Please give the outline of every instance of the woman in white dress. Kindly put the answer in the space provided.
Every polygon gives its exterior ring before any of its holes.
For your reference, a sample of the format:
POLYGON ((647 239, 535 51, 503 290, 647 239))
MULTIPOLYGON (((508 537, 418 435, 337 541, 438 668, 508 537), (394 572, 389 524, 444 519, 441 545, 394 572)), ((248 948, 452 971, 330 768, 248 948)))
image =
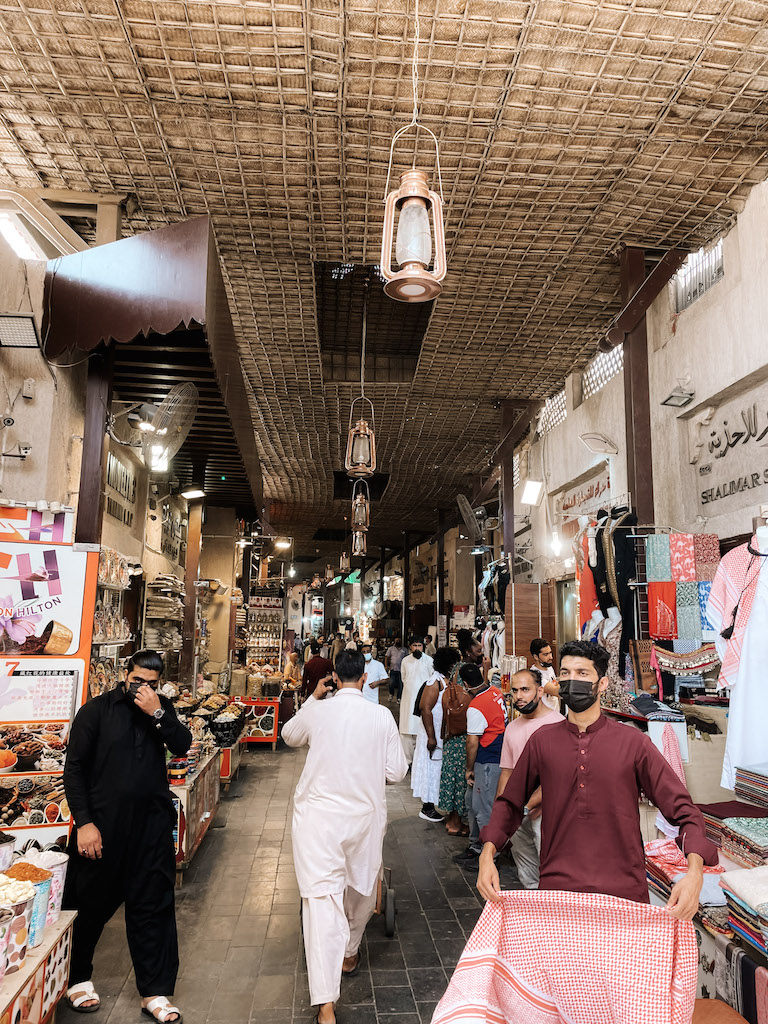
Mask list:
POLYGON ((456 651, 449 647, 437 649, 434 658, 434 671, 423 686, 419 706, 421 717, 418 726, 411 773, 411 787, 414 796, 423 802, 419 817, 436 824, 444 819, 434 806, 439 800, 443 747, 441 734, 443 714, 442 694, 447 684, 447 677, 456 661, 456 651))

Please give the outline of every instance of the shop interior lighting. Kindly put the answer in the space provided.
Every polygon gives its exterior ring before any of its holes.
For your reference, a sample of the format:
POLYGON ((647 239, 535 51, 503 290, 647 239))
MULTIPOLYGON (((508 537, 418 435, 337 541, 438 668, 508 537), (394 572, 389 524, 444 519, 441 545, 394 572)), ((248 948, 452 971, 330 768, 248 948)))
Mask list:
POLYGON ((552 536, 551 544, 551 548, 553 553, 556 557, 560 555, 562 550, 562 544, 561 540, 557 531, 553 531, 552 536))
POLYGON ((0 347, 7 348, 40 349, 40 341, 33 314, 29 313, 16 313, 12 314, 2 313, 0 317, 0 347))
POLYGON ((293 542, 291 538, 277 538, 274 543, 275 548, 278 550, 286 550, 291 547, 293 542))
POLYGON ((473 555, 482 555, 486 553, 488 548, 481 544, 477 544, 472 548, 471 553, 473 555))
POLYGON ((24 224, 17 216, 8 212, 0 212, 0 233, 19 258, 25 260, 46 260, 47 256, 31 237, 24 224))
POLYGON ((351 517, 351 523, 353 530, 366 532, 370 524, 370 496, 366 480, 356 480, 353 486, 353 495, 351 517))
POLYGON ((524 486, 520 504, 531 506, 538 506, 543 496, 544 486, 543 482, 531 479, 528 479, 524 486))
POLYGON ((292 563, 288 570, 288 576, 292 578, 296 576, 296 571, 295 567, 292 563))
POLYGON ((350 569, 350 555, 345 551, 340 554, 340 569, 343 573, 350 569))
POLYGON ((205 489, 195 483, 191 484, 181 491, 181 497, 187 500, 193 500, 200 499, 205 497, 205 489))
POLYGON ((598 454, 614 455, 618 454, 618 447, 612 440, 603 434, 598 432, 593 432, 580 435, 580 439, 585 446, 593 453, 598 454))
POLYGON ((168 449, 167 445, 152 445, 150 448, 150 471, 160 473, 168 472, 169 468, 168 449))
POLYGON ((664 406, 676 408, 682 408, 690 404, 695 396, 695 390, 691 385, 690 378, 679 379, 677 384, 666 398, 660 404, 664 406))
POLYGON ((353 556, 360 557, 367 555, 367 545, 366 534, 365 532, 357 530, 353 532, 352 545, 352 552, 353 556))
POLYGON ((404 302, 423 302, 435 299, 441 292, 447 266, 442 208, 444 201, 438 142, 433 132, 419 121, 418 96, 418 75, 420 35, 419 0, 415 1, 415 28, 412 67, 413 111, 411 122, 398 130, 392 139, 385 192, 385 207, 380 266, 381 275, 386 281, 384 291, 389 297, 404 302), (401 175, 399 189, 388 192, 395 146, 399 138, 414 130, 417 142, 419 130, 425 133, 434 141, 440 195, 430 189, 426 172, 414 166, 401 175), (392 250, 393 236, 395 240, 395 258, 400 270, 392 270, 392 250), (428 269, 432 260, 434 240, 434 263, 432 272, 428 269), (395 238, 395 216, 399 219, 395 238))

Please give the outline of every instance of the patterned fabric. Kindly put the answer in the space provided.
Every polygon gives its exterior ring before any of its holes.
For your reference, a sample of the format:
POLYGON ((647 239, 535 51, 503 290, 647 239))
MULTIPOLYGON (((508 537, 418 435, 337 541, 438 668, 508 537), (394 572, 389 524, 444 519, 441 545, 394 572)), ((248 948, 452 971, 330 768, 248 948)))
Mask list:
POLYGON ((690 1024, 696 991, 697 949, 693 923, 678 921, 662 909, 606 895, 544 890, 505 891, 501 904, 487 903, 432 1019, 432 1024, 608 1024, 690 1024))
POLYGON ((457 811, 461 817, 465 815, 465 795, 467 787, 466 778, 466 734, 459 736, 451 737, 444 742, 442 768, 440 781, 439 798, 437 806, 447 814, 457 811))
MULTIPOLYGON (((731 639, 726 642, 719 680, 720 687, 733 686, 737 680, 743 642, 757 587, 762 559, 751 555, 746 544, 726 552, 721 561, 711 588, 706 616, 718 632, 734 626, 731 639), (738 605, 734 623, 733 612, 738 605)), ((755 547, 756 540, 753 536, 751 545, 755 547)))
POLYGON ((714 626, 710 621, 707 614, 707 607, 709 600, 712 584, 708 581, 698 583, 699 599, 699 611, 703 637, 707 639, 713 639, 716 632, 714 626))
POLYGON ((677 583, 676 599, 677 607, 677 636, 683 638, 690 638, 700 642, 702 638, 702 632, 699 605, 699 595, 698 584, 694 582, 677 583))
POLYGON ((670 544, 670 537, 666 534, 661 535, 650 535, 646 537, 645 545, 646 557, 646 577, 649 582, 672 582, 670 544))
POLYGON ((700 640, 694 637, 688 638, 680 638, 673 640, 673 652, 677 654, 690 654, 698 650, 701 645, 700 640))
POLYGON ((702 534, 694 536, 694 554, 696 579, 700 581, 710 581, 714 580, 716 572, 720 559, 720 550, 719 539, 716 534, 702 534))
POLYGON ((676 596, 676 584, 668 582, 666 583, 649 583, 648 592, 649 635, 655 639, 675 639, 677 635, 676 596))
POLYGON ((694 549, 694 538, 692 534, 672 533, 670 537, 670 554, 672 577, 673 582, 691 582, 696 580, 694 549))
MULTIPOLYGON (((671 724, 666 723, 662 733, 662 752, 665 759, 687 790, 687 782, 684 771, 679 743, 678 739, 671 724)), ((679 829, 669 823, 661 812, 657 810, 656 825, 665 835, 675 838, 679 835, 679 829)))
POLYGON ((768 969, 762 967, 758 967, 755 978, 756 990, 756 998, 757 1020, 758 1024, 768 1024, 768 969))

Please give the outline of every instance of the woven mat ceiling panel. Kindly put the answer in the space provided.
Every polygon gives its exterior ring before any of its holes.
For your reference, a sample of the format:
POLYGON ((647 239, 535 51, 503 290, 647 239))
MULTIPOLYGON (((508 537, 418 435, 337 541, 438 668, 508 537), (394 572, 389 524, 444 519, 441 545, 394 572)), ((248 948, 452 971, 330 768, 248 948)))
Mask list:
MULTIPOLYGON (((404 528, 431 528, 437 505, 448 506, 484 466, 499 437, 498 398, 542 399, 558 390, 568 372, 584 364, 618 307, 617 250, 624 244, 697 247, 717 237, 732 222, 752 184, 765 178, 766 90, 768 86, 768 5, 745 0, 421 0, 420 117, 438 135, 445 191, 448 276, 426 326, 413 382, 369 384, 375 406, 380 464, 391 480, 377 511, 373 539, 391 538, 404 528)), ((135 194, 128 231, 146 230, 201 212, 212 216, 238 335, 273 519, 307 549, 317 528, 343 524, 344 505, 333 502, 332 470, 341 468, 350 403, 357 389, 324 374, 317 319, 316 264, 377 264, 390 139, 412 114, 413 0, 245 0, 241 3, 143 0, 0 0, 0 184, 135 194)), ((395 177, 415 159, 434 177, 434 152, 423 132, 396 151, 395 177)))

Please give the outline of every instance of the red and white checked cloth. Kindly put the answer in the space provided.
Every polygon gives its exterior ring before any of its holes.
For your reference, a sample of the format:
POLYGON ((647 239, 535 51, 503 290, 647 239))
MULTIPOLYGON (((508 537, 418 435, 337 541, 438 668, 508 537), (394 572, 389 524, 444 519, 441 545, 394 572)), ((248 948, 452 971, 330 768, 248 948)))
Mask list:
MULTIPOLYGON (((502 904, 487 903, 432 1019, 432 1024, 691 1024, 697 981, 697 944, 692 923, 678 921, 665 910, 611 896, 546 890, 505 891, 502 904)), ((599 871, 599 855, 596 851, 595 871, 599 871)))
MULTIPOLYGON (((727 641, 718 682, 720 687, 733 686, 737 680, 743 642, 756 591, 763 559, 750 555, 747 544, 732 549, 723 556, 711 587, 707 608, 707 619, 719 633, 733 624, 734 628, 731 639, 727 641), (734 624, 733 611, 738 608, 734 624)), ((753 536, 750 544, 755 548, 757 539, 753 536)))

